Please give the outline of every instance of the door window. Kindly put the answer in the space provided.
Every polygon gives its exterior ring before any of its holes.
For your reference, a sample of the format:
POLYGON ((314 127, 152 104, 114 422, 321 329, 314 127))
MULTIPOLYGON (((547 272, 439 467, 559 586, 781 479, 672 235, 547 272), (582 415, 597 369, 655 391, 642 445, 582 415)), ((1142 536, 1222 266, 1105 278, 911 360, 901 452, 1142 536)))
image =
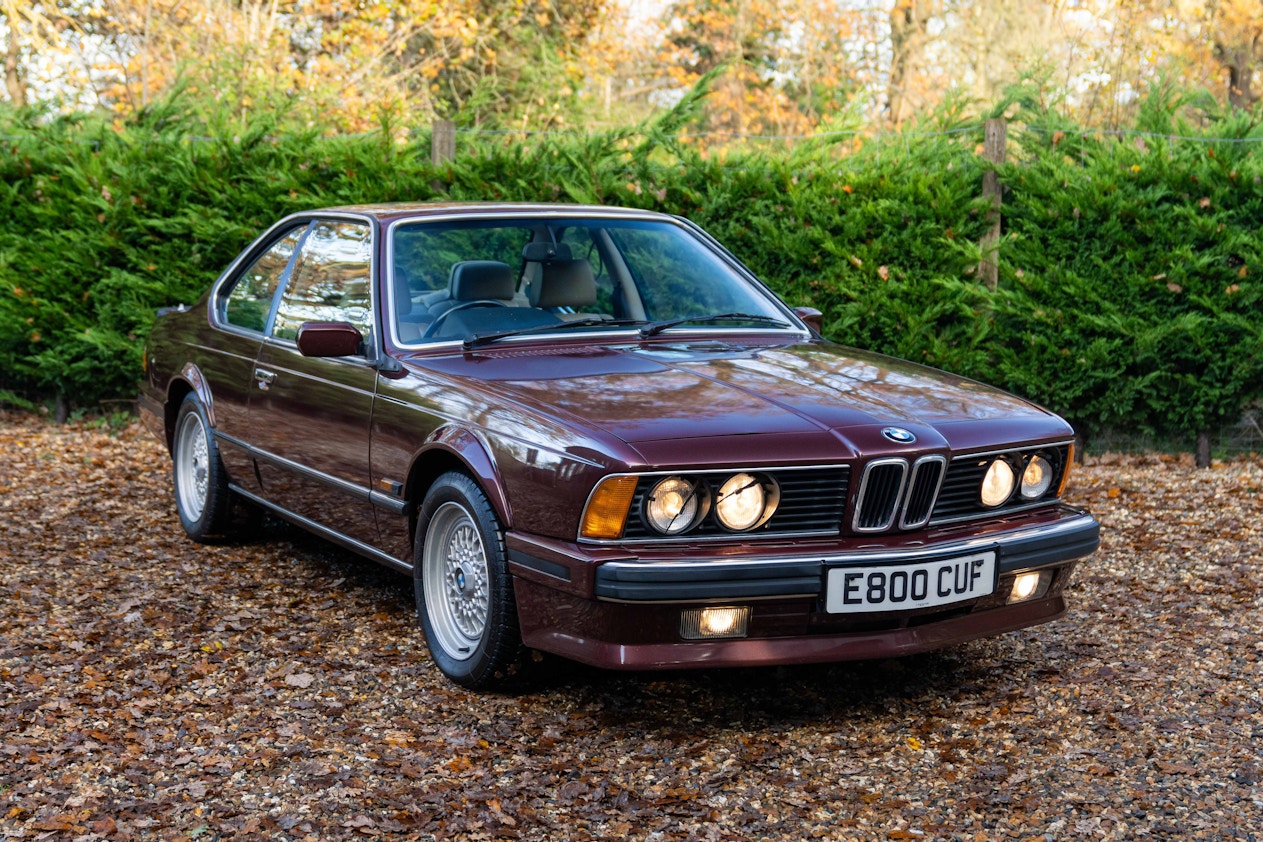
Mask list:
POLYGON ((373 321, 371 303, 371 229, 367 224, 345 221, 321 221, 316 224, 304 242, 282 295, 273 329, 273 337, 296 340, 299 327, 306 322, 346 322, 357 328, 366 339, 370 336, 373 321))
POLYGON ((305 227, 299 226, 289 231, 268 250, 241 273, 226 295, 221 294, 220 305, 220 316, 223 321, 237 327, 260 332, 265 330, 276 289, 282 281, 305 227))

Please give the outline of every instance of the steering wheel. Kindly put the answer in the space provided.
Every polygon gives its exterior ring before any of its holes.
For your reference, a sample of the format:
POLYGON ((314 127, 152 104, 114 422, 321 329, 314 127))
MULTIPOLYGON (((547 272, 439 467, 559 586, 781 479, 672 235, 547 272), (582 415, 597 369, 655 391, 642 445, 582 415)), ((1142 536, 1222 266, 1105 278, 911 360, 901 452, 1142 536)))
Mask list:
POLYGON ((449 316, 459 311, 479 307, 508 307, 511 306, 501 301, 489 299, 482 299, 463 302, 439 314, 423 333, 421 338, 430 338, 436 333, 439 325, 449 316))

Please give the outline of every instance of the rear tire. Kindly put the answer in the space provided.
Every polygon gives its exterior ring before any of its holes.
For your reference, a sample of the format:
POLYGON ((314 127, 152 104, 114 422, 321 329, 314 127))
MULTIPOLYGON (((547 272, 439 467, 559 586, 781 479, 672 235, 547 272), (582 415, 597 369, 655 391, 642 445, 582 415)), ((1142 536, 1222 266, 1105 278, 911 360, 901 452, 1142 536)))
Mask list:
POLYGON ((419 511, 414 554, 414 590, 418 616, 434 662, 449 680, 473 690, 504 688, 514 681, 521 664, 522 649, 511 576, 508 571, 502 526, 484 493, 469 476, 451 471, 439 477, 427 493, 419 511))
POLYGON ((225 471, 202 402, 193 392, 184 398, 178 413, 172 442, 173 480, 177 509, 182 525, 189 537, 198 542, 207 542, 230 531, 232 508, 232 500, 225 471))

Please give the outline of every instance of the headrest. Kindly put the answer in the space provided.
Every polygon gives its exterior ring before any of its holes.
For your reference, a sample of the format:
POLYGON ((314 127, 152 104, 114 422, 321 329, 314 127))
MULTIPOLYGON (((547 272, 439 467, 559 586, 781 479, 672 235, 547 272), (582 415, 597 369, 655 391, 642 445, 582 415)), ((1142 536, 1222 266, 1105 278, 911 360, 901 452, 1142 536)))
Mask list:
POLYGON ((393 268, 393 275, 396 313, 401 316, 410 314, 412 310, 411 287, 409 275, 397 262, 393 268))
POLYGON ((515 286, 511 267, 507 264, 496 261, 473 260, 459 262, 453 265, 449 285, 451 299, 466 301, 489 299, 502 300, 511 300, 515 293, 515 286))
POLYGON ((569 245, 565 243, 555 243, 538 241, 526 244, 523 250, 523 260, 530 262, 541 262, 555 260, 571 260, 572 253, 569 245))
POLYGON ((582 308, 596 303, 597 289, 592 266, 587 259, 555 260, 543 264, 540 280, 532 287, 532 306, 542 308, 567 307, 582 308))

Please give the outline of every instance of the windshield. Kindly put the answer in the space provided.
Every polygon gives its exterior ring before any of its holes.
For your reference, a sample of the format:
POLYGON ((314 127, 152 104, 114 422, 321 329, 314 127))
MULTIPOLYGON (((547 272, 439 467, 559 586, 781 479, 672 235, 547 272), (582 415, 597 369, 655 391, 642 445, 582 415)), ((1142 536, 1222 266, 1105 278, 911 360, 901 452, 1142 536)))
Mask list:
POLYGON ((401 343, 411 345, 460 340, 487 334, 547 333, 550 324, 568 332, 594 331, 671 321, 699 330, 724 330, 789 326, 785 311, 762 290, 748 282, 724 257, 683 226, 664 221, 590 218, 559 219, 517 218, 405 222, 393 228, 391 276, 395 334, 401 343))

